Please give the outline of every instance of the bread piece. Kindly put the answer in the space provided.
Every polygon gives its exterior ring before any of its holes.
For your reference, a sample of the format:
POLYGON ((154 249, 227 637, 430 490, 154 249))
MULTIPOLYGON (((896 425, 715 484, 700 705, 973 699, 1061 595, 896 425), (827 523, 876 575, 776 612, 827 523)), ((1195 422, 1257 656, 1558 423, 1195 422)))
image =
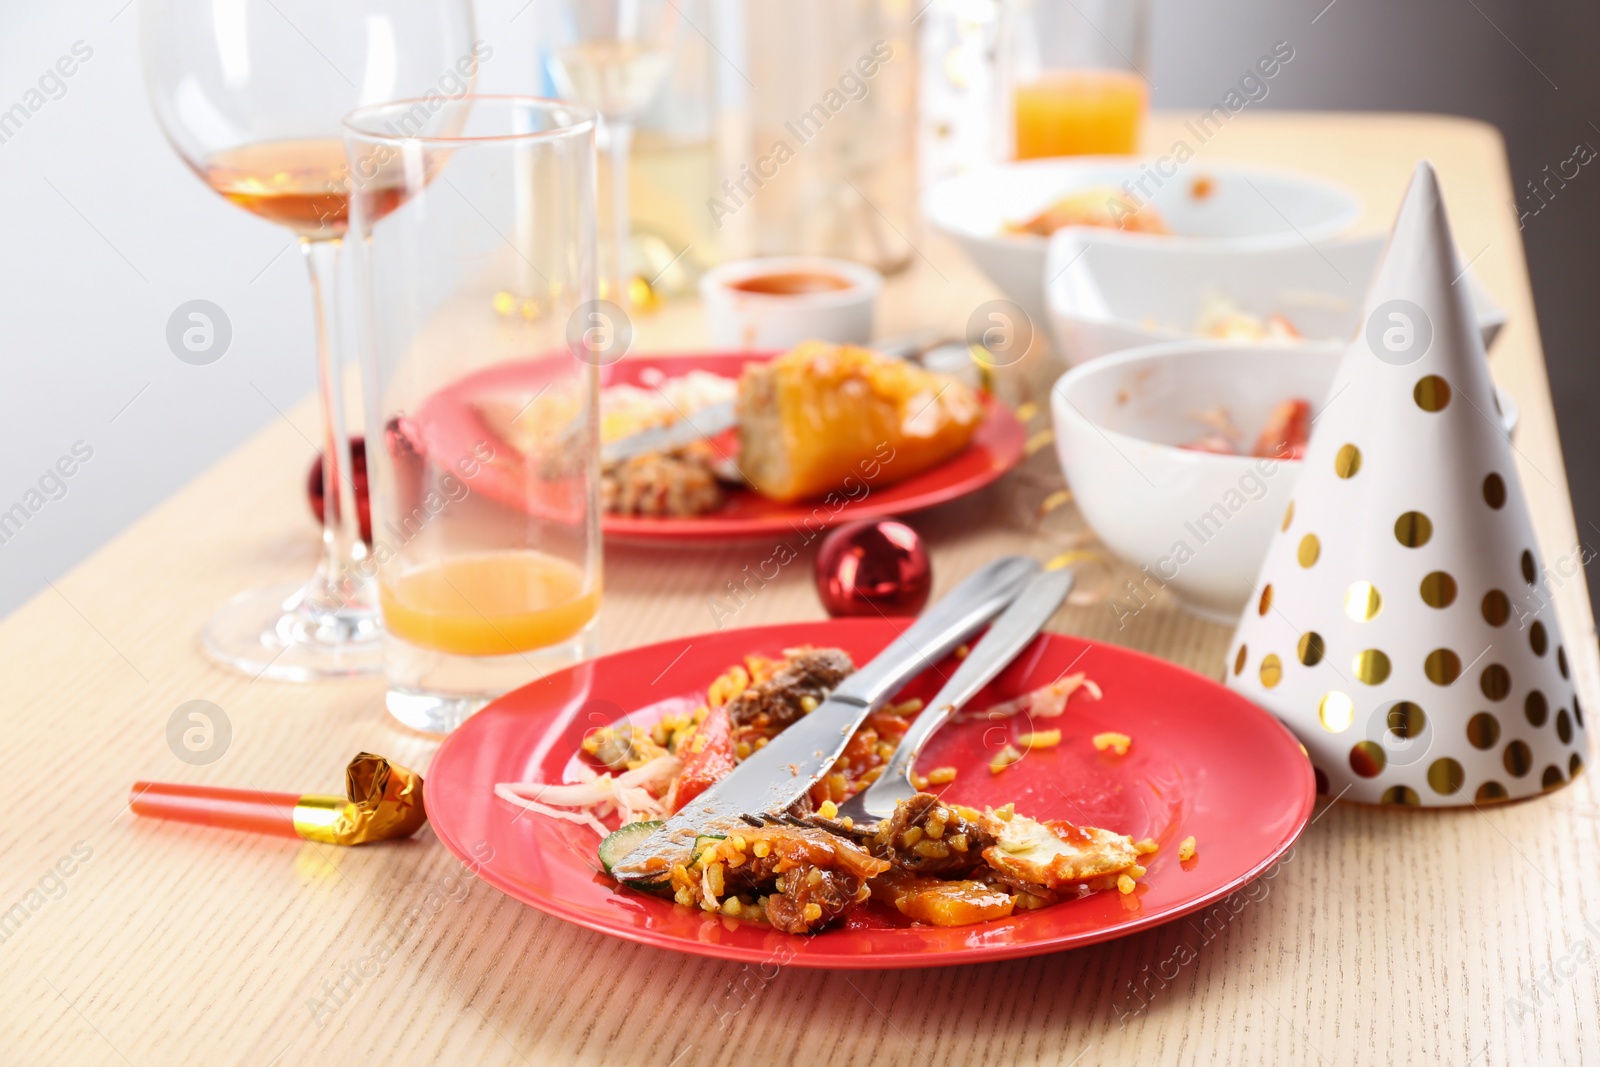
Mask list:
POLYGON ((745 368, 739 387, 740 444, 739 467, 756 491, 785 503, 841 490, 853 498, 867 487, 889 485, 937 465, 967 447, 984 413, 977 393, 960 381, 860 347, 809 341, 770 362, 745 368))

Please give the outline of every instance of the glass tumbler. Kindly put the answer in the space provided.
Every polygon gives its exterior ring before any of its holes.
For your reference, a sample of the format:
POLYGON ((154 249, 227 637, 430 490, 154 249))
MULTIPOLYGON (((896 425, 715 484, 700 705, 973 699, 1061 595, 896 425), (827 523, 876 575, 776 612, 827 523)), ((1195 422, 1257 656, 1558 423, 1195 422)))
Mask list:
POLYGON ((384 623, 388 710, 406 726, 431 733, 446 733, 496 695, 592 655, 601 593, 601 546, 598 509, 598 377, 605 357, 595 322, 595 113, 579 106, 527 97, 467 97, 454 101, 435 96, 358 109, 346 117, 345 144, 353 189, 350 234, 362 304, 359 323, 369 424, 368 460, 373 522, 372 566, 384 623))
POLYGON ((1148 83, 1149 0, 1010 0, 1002 20, 1000 55, 1002 77, 1009 89, 1014 156, 1018 159, 1085 154, 1130 154, 1138 151, 1143 120, 1148 109, 1148 83))

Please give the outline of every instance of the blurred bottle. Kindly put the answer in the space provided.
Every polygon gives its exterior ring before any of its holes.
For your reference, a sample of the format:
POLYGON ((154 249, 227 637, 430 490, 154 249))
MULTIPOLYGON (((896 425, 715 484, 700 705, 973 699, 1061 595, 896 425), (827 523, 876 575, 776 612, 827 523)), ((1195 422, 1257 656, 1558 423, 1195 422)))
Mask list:
POLYGON ((718 110, 714 184, 703 207, 725 259, 796 253, 852 259, 887 273, 909 265, 917 220, 915 157, 917 62, 914 43, 914 6, 904 0, 809 0, 805 3, 774 3, 769 0, 725 0, 712 4, 717 15, 715 70, 718 110))
POLYGON ((720 261, 761 255, 812 254, 849 259, 892 273, 911 262, 916 222, 916 87, 915 6, 903 0, 815 0, 793 4, 761 0, 679 0, 686 20, 700 31, 682 34, 664 96, 641 121, 633 170, 634 222, 647 244, 634 243, 639 264, 659 262, 688 249, 656 288, 671 291, 697 271, 720 261), (673 281, 685 263, 690 274, 673 281))
POLYGON ((653 296, 672 297, 693 293, 699 274, 720 260, 717 234, 704 202, 715 183, 717 101, 716 64, 720 61, 704 33, 712 33, 720 4, 710 0, 676 0, 681 20, 687 24, 675 37, 666 84, 637 122, 630 169, 635 305, 647 304, 653 296))
POLYGON ((996 63, 1002 12, 1001 0, 932 0, 917 21, 920 53, 918 147, 919 181, 922 188, 973 167, 992 163, 1010 156, 1011 135, 1000 123, 1003 88, 996 63))

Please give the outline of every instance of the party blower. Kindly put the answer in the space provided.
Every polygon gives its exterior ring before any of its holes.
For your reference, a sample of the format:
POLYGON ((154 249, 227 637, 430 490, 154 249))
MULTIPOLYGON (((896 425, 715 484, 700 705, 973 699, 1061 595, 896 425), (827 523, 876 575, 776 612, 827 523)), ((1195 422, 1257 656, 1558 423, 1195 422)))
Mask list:
POLYGON ((421 776, 382 757, 362 751, 346 768, 346 795, 299 794, 172 783, 137 782, 130 791, 129 805, 135 815, 338 845, 354 845, 411 836, 426 822, 421 776))

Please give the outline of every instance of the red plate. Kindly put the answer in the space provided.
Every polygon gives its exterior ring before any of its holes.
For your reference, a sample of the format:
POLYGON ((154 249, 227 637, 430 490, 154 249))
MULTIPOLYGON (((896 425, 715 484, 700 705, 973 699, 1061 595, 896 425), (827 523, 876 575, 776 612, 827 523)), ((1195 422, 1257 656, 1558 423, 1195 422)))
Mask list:
MULTIPOLYGON (((668 711, 699 706, 709 681, 750 652, 772 655, 801 644, 842 647, 862 664, 901 630, 908 620, 852 619, 726 631, 629 650, 550 676, 493 702, 444 741, 426 777, 428 812, 434 831, 450 850, 499 890, 559 918, 628 941, 729 960, 860 969, 936 966, 1020 957, 1094 943, 1159 925, 1212 904, 1262 874, 1288 849, 1307 823, 1314 801, 1313 771, 1294 737, 1272 717, 1238 695, 1190 671, 1125 649, 1052 633, 1036 643, 973 703, 976 707, 1033 689, 1071 670, 1084 670, 1105 692, 1098 703, 1075 694, 1065 715, 1036 725, 1063 730, 1058 748, 1033 752, 998 776, 986 770, 993 751, 1031 726, 1020 715, 1004 723, 953 723, 936 736, 918 766, 959 768, 946 796, 979 807, 1015 801, 1019 811, 1039 819, 1069 819, 1160 842, 1134 894, 1108 892, 970 927, 913 926, 891 909, 869 902, 840 926, 812 936, 785 935, 762 925, 726 920, 656 897, 621 889, 600 871, 592 829, 524 811, 492 795, 498 781, 568 781, 584 732, 627 716, 641 725, 668 711), (1107 729, 1128 733, 1134 744, 1121 759, 1095 752, 1089 738, 1107 729), (1186 864, 1177 860, 1178 844, 1189 834, 1198 840, 1198 855, 1186 864)), ((927 696, 920 679, 907 693, 927 696)))
MULTIPOLYGON (((873 490, 857 501, 777 503, 750 491, 731 491, 723 508, 706 516, 676 519, 605 516, 601 526, 608 537, 645 541, 718 542, 821 529, 846 521, 899 515, 947 503, 993 483, 1022 460, 1027 431, 1006 406, 992 397, 985 397, 985 416, 968 448, 942 464, 903 481, 873 490)), ((536 393, 542 380, 541 360, 499 365, 473 375, 432 397, 417 417, 424 452, 442 456, 470 455, 475 442, 500 440, 480 416, 475 400, 485 394, 536 393)), ((776 352, 726 352, 661 356, 631 356, 605 369, 605 385, 624 383, 639 385, 656 373, 671 377, 699 369, 736 379, 746 364, 771 360, 776 352)), ((473 487, 505 506, 525 508, 525 480, 518 464, 500 462, 483 467, 473 487)), ((500 442, 499 455, 516 456, 510 445, 500 442)))

